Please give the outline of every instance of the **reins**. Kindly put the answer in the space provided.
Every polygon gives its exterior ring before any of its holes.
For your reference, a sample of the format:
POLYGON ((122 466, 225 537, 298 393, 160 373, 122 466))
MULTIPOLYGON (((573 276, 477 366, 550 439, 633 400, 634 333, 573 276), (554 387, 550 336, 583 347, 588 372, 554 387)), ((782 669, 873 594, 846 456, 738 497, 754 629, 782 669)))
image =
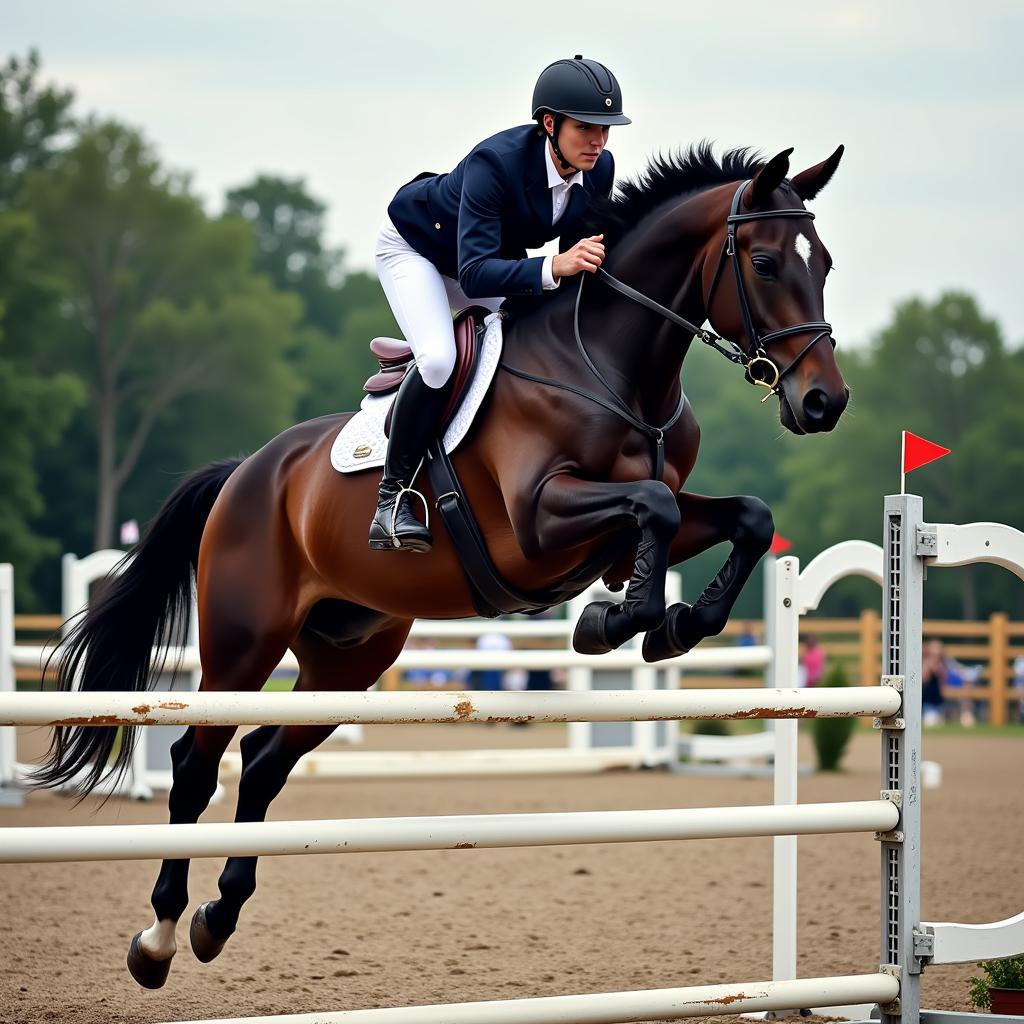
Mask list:
POLYGON ((674 411, 668 420, 660 426, 654 426, 639 418, 619 396, 600 371, 587 352, 580 333, 579 316, 585 275, 581 274, 579 287, 575 301, 573 323, 577 347, 587 367, 609 393, 611 401, 565 382, 539 376, 510 366, 503 361, 498 365, 508 372, 523 379, 571 392, 599 405, 623 419, 639 432, 644 434, 655 442, 654 479, 661 479, 664 468, 664 435, 679 419, 685 406, 685 396, 680 388, 679 399, 674 411))

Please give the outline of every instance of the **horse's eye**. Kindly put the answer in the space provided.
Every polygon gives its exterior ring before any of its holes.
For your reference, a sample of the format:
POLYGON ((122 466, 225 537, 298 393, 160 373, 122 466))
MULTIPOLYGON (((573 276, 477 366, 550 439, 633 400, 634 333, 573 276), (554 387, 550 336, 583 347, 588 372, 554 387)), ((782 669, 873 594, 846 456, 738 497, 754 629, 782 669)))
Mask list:
POLYGON ((751 259, 754 270, 759 275, 766 278, 773 278, 777 276, 777 267, 774 259, 766 255, 760 254, 755 254, 751 259))

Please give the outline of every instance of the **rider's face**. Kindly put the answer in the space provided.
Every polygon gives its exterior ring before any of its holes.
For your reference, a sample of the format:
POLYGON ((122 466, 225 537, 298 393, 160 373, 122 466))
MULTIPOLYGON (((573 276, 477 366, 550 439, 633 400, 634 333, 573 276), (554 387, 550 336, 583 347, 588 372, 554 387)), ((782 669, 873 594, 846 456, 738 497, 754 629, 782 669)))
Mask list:
MULTIPOLYGON (((592 125, 566 116, 563 122, 558 142, 564 158, 574 167, 584 171, 592 170, 607 143, 609 132, 609 126, 592 125)), ((554 117, 547 113, 544 117, 545 131, 550 135, 553 129, 554 117)), ((557 159, 552 152, 555 165, 559 166, 557 159)), ((571 168, 566 174, 575 173, 571 168)))

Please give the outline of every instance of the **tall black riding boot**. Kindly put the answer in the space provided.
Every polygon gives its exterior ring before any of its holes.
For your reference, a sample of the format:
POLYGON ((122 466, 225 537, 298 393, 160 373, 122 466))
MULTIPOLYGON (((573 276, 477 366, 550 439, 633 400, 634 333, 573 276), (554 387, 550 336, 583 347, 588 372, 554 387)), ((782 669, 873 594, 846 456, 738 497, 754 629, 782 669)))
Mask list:
POLYGON ((430 551, 432 538, 429 528, 416 518, 413 502, 420 497, 411 488, 428 446, 435 437, 449 394, 449 387, 431 388, 423 381, 417 368, 411 366, 396 395, 391 421, 384 475, 380 485, 377 507, 370 529, 369 546, 376 550, 403 550, 421 552, 430 551))

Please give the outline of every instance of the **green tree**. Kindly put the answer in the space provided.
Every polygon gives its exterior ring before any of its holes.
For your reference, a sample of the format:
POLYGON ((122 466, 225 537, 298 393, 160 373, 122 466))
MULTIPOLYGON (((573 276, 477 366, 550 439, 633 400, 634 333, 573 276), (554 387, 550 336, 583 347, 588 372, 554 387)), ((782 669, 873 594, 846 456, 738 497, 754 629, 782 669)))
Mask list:
MULTIPOLYGON (((1024 526, 1014 483, 1024 461, 1024 418, 1018 398, 1024 380, 1022 358, 1007 352, 997 323, 984 316, 971 296, 949 291, 931 303, 916 298, 897 307, 893 319, 859 358, 842 358, 854 400, 835 433, 791 452, 782 464, 786 495, 778 510, 780 520, 793 523, 798 555, 806 557, 839 540, 858 537, 878 541, 880 526, 880 497, 899 490, 899 430, 907 429, 952 448, 952 456, 914 472, 907 489, 924 496, 926 515, 934 521, 961 522, 996 520, 1024 526)), ((972 618, 1013 601, 1007 582, 994 570, 967 566, 953 573, 935 573, 927 591, 931 612, 972 618), (985 579, 984 598, 978 583, 985 579)))
POLYGON ((255 269, 268 275, 278 289, 296 292, 303 298, 303 322, 329 335, 338 333, 344 313, 340 296, 343 277, 343 251, 325 245, 323 238, 326 206, 308 192, 304 180, 261 175, 251 183, 229 191, 226 196, 225 211, 227 215, 242 217, 252 226, 256 236, 253 264, 255 269))
POLYGON ((0 254, 0 413, 4 442, 0 449, 0 559, 15 564, 19 604, 33 606, 37 599, 28 581, 42 560, 59 554, 59 544, 41 533, 32 522, 45 508, 36 471, 40 452, 57 441, 82 400, 82 389, 73 375, 52 373, 46 364, 38 364, 34 352, 59 319, 59 287, 39 254, 38 227, 32 215, 20 206, 26 174, 50 165, 59 150, 59 138, 70 123, 71 93, 38 83, 39 57, 33 51, 23 60, 13 56, 0 67, 0 254))
POLYGON ((25 58, 11 57, 0 68, 0 210, 11 205, 18 199, 27 172, 50 166, 59 152, 61 135, 72 125, 70 110, 73 100, 73 92, 51 85, 43 86, 38 82, 40 59, 37 51, 31 50, 25 58))
POLYGON ((364 272, 354 272, 346 276, 340 292, 344 315, 338 338, 330 338, 330 349, 320 371, 310 377, 308 390, 301 407, 305 415, 312 416, 339 409, 356 409, 361 400, 363 382, 379 368, 376 360, 369 352, 368 345, 373 338, 380 336, 401 338, 402 334, 396 322, 377 278, 364 272))
POLYGON ((187 397, 203 395, 216 400, 220 415, 228 425, 240 402, 262 411, 260 438, 284 425, 294 404, 297 384, 283 357, 292 342, 300 305, 251 272, 251 231, 238 218, 208 219, 184 176, 164 169, 139 133, 112 122, 88 123, 70 148, 46 172, 30 174, 25 190, 26 204, 39 222, 46 259, 64 283, 65 321, 43 354, 52 364, 78 374, 87 384, 89 403, 79 436, 92 447, 95 494, 92 547, 112 545, 120 492, 134 474, 156 424, 187 397))
POLYGON ((28 581, 41 560, 59 554, 59 545, 33 528, 33 519, 43 511, 43 501, 38 484, 37 464, 39 449, 56 442, 81 402, 83 392, 76 377, 68 374, 45 375, 35 372, 25 359, 11 358, 10 326, 17 326, 21 344, 25 344, 32 335, 13 313, 21 307, 27 294, 32 294, 34 233, 31 218, 17 211, 0 211, 0 251, 6 256, 0 263, 0 422, 4 423, 3 444, 0 448, 0 560, 15 564, 19 603, 33 604, 34 595, 28 581))
POLYGON ((227 192, 225 208, 228 215, 241 216, 252 226, 256 239, 253 268, 268 275, 279 289, 298 294, 303 306, 303 324, 288 355, 305 388, 296 412, 301 420, 340 410, 355 408, 360 402, 362 382, 377 368, 366 346, 375 335, 396 335, 397 326, 376 277, 365 273, 344 274, 342 250, 329 247, 324 241, 326 206, 308 192, 305 181, 261 174, 253 182, 227 192))

